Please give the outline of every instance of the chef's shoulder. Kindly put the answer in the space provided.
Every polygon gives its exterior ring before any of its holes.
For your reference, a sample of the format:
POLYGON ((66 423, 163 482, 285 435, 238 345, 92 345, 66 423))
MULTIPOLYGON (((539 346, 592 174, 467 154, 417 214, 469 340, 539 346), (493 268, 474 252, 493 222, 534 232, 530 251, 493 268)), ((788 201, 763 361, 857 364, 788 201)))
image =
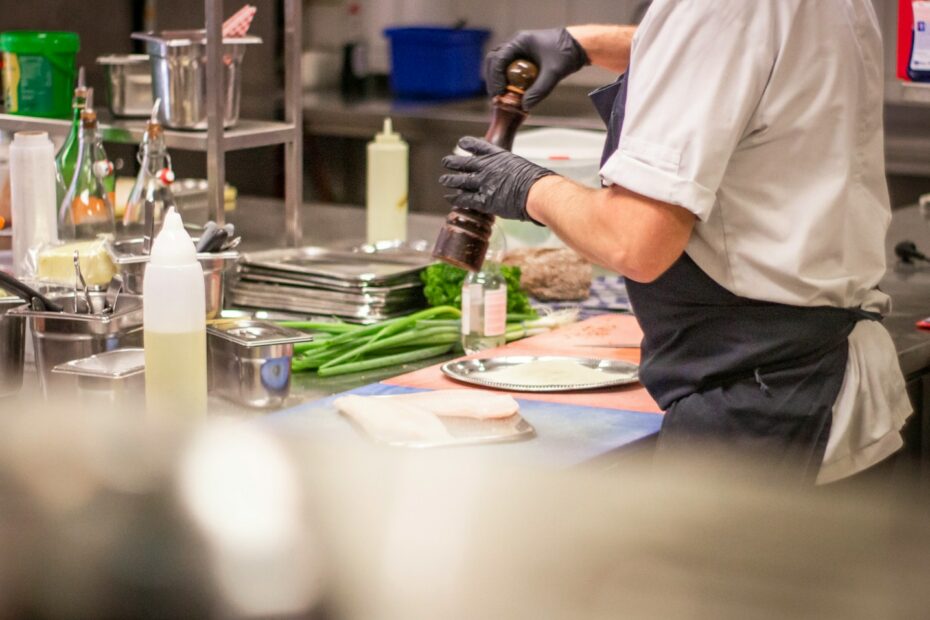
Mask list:
POLYGON ((702 20, 712 24, 726 24, 734 21, 745 24, 750 23, 760 23, 767 20, 791 18, 805 0, 654 0, 646 18, 663 20, 668 18, 702 20))
POLYGON ((656 44, 668 45, 670 38, 695 40, 697 45, 714 45, 737 41, 770 58, 783 43, 793 28, 803 3, 816 0, 654 0, 635 37, 636 42, 649 41, 656 44))

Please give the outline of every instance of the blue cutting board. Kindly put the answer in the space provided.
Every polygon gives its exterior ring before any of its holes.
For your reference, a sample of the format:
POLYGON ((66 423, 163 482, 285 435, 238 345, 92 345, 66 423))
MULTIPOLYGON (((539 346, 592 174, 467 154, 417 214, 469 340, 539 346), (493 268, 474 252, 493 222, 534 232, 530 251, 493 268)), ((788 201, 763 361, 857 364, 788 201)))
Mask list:
MULTIPOLYGON (((521 414, 536 430, 536 437, 522 442, 451 448, 445 449, 480 451, 496 456, 518 458, 557 467, 570 467, 590 461, 607 453, 657 433, 661 425, 663 415, 659 414, 579 406, 518 399, 521 414)), ((330 441, 369 442, 335 409, 332 402, 342 394, 271 414, 264 419, 283 429, 330 441)), ((413 393, 421 390, 383 384, 373 384, 345 393, 368 396, 413 393)))

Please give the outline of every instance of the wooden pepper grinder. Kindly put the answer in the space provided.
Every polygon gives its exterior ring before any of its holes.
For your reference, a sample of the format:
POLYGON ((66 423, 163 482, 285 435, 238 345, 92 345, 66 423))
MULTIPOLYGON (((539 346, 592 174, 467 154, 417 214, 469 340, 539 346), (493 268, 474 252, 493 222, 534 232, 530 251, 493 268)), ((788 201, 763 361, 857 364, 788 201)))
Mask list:
MULTIPOLYGON (((453 207, 439 233, 433 252, 434 257, 455 266, 476 272, 481 269, 487 251, 495 217, 475 210, 453 207)), ((530 61, 516 60, 508 67, 507 74, 508 85, 505 94, 493 97, 493 112, 492 121, 484 140, 507 150, 511 150, 517 131, 529 114, 521 108, 524 93, 535 81, 538 75, 538 67, 530 61)))

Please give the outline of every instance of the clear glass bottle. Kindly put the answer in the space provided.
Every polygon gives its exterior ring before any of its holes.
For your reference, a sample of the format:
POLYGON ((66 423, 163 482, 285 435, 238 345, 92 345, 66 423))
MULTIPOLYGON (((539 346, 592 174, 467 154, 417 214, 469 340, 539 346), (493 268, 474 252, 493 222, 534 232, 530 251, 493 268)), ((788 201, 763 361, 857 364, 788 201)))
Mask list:
POLYGON ((148 201, 154 204, 154 222, 156 227, 160 224, 169 207, 176 206, 170 186, 174 179, 170 158, 165 143, 163 127, 157 120, 158 101, 156 103, 141 142, 137 158, 140 164, 140 169, 127 201, 122 221, 123 230, 128 234, 143 234, 145 205, 148 201))
POLYGON ((79 136, 81 128, 81 117, 86 105, 88 93, 84 79, 84 70, 82 66, 79 70, 78 84, 74 91, 72 103, 72 124, 68 135, 58 152, 55 159, 56 167, 61 180, 59 187, 58 203, 60 204, 74 175, 75 168, 79 152, 79 136))
POLYGON ((481 271, 468 273, 462 287, 462 345, 467 355, 502 346, 506 343, 507 293, 506 281, 501 272, 500 266, 506 251, 505 238, 496 224, 481 271))
POLYGON ((112 175, 112 166, 108 160, 97 135, 97 116, 92 108, 86 107, 81 116, 81 128, 79 134, 79 150, 74 173, 59 210, 59 236, 64 239, 92 239, 101 233, 115 233, 114 211, 110 194, 107 190, 103 181, 108 175, 112 175))

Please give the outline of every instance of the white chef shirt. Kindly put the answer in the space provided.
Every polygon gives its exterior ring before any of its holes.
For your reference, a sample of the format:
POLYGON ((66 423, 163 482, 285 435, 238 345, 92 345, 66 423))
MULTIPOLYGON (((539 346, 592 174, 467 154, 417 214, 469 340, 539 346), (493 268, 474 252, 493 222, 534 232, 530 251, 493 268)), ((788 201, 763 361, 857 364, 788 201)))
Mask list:
MULTIPOLYGON (((879 311, 888 309, 888 298, 875 290, 886 269, 884 243, 891 215, 884 165, 882 40, 871 0, 655 0, 634 37, 625 122, 617 151, 600 170, 603 181, 689 210, 699 218, 686 252, 715 281, 739 296, 799 306, 863 307, 879 311)), ((894 347, 882 325, 863 321, 850 336, 850 356, 821 473, 821 482, 839 479, 870 466, 901 447, 900 428, 911 411, 894 347)))

